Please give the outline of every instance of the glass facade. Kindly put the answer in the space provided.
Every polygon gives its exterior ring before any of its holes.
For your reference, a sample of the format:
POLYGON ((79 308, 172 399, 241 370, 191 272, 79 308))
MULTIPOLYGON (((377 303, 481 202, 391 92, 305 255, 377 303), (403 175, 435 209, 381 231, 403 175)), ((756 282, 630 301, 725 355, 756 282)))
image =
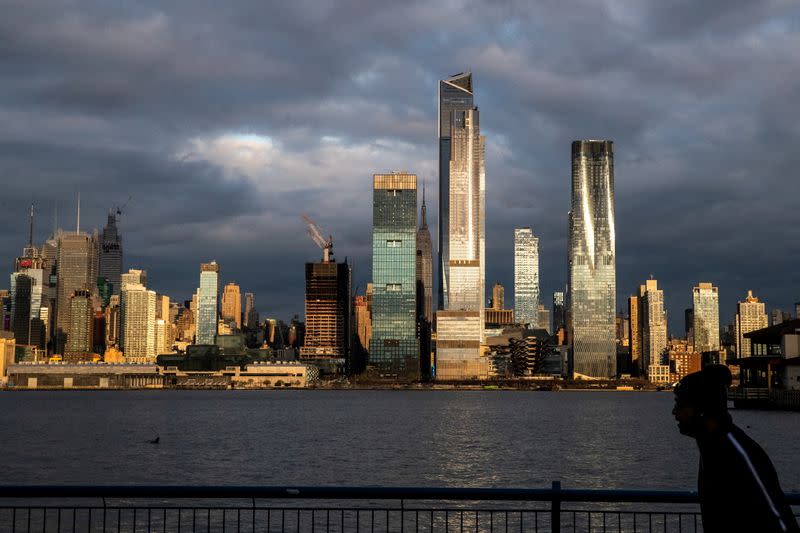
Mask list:
POLYGON ((707 282, 700 282, 693 290, 693 313, 694 347, 695 351, 700 353, 719 350, 720 343, 719 326, 719 309, 718 288, 707 282))
POLYGON ((60 232, 57 239, 58 253, 57 268, 56 337, 56 353, 62 353, 68 339, 70 327, 70 300, 75 291, 87 289, 91 291, 96 284, 95 257, 97 246, 96 239, 84 233, 60 232))
POLYGON ((448 309, 447 300, 447 294, 448 266, 450 258, 449 246, 450 218, 450 170, 452 151, 452 124, 454 114, 473 109, 473 98, 472 77, 471 73, 462 73, 440 81, 438 89, 438 103, 439 165, 438 256, 438 309, 448 309))
POLYGON ((419 346, 417 336, 416 307, 416 287, 417 283, 416 262, 417 253, 416 232, 417 179, 415 175, 403 173, 375 174, 373 184, 373 257, 372 275, 373 289, 372 314, 372 337, 370 341, 369 362, 381 375, 404 376, 413 379, 419 377, 419 346))
POLYGON ((566 328, 565 296, 564 292, 557 291, 553 293, 552 313, 553 327, 553 332, 557 333, 560 328, 566 328))
POLYGON ((215 344, 218 325, 219 270, 218 264, 212 261, 211 263, 201 263, 200 284, 198 291, 198 302, 196 344, 215 344))
POLYGON ((112 294, 120 294, 120 286, 122 270, 122 240, 118 232, 116 224, 116 216, 111 212, 109 212, 106 226, 104 227, 100 245, 98 268, 98 276, 105 279, 110 283, 112 294))
POLYGON ((530 228, 515 228, 514 233, 514 302, 515 318, 518 323, 529 324, 531 328, 543 327, 548 329, 550 324, 539 324, 538 314, 539 304, 539 241, 530 228))
POLYGON ((667 346, 667 319, 664 307, 664 299, 663 290, 657 288, 657 280, 651 279, 646 281, 640 296, 642 333, 641 337, 642 343, 642 353, 644 360, 644 366, 652 382, 651 367, 663 365, 667 346))
POLYGON ((571 354, 572 371, 577 374, 600 378, 616 377, 616 323, 615 227, 613 142, 605 140, 585 140, 572 142, 572 195, 569 219, 569 295, 571 354))

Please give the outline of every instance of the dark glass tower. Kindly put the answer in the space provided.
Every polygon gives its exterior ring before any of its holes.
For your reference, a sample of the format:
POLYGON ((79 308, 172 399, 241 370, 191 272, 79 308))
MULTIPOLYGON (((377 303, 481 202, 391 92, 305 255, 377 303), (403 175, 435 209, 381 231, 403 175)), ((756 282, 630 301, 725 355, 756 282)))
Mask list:
POLYGON ((572 142, 572 197, 569 221, 569 294, 571 355, 573 373, 600 378, 613 378, 616 374, 616 327, 615 225, 613 143, 606 140, 585 140, 572 142))
POLYGON ((374 175, 373 199, 373 274, 372 337, 370 341, 369 363, 380 375, 396 378, 418 379, 420 372, 416 314, 416 289, 417 285, 416 264, 416 219, 417 191, 415 174, 398 173, 374 175))
POLYGON ((452 120, 454 111, 465 112, 474 108, 473 99, 472 74, 468 72, 455 75, 439 82, 438 108, 439 162, 438 261, 437 271, 438 275, 438 298, 437 309, 447 309, 446 280, 446 266, 450 259, 449 241, 450 201, 450 169, 452 138, 452 120))
POLYGON ((110 286, 112 294, 120 294, 120 278, 122 271, 122 240, 117 228, 115 215, 111 212, 109 212, 106 226, 104 227, 100 245, 98 267, 98 278, 105 278, 110 286))

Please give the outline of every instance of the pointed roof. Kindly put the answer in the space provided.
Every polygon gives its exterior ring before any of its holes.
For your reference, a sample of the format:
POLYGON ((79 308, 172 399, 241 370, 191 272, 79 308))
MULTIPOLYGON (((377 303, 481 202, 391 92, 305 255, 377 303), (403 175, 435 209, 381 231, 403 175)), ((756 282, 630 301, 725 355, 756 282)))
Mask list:
POLYGON ((463 73, 456 74, 444 80, 442 80, 443 82, 460 89, 471 94, 473 93, 472 78, 471 72, 467 72, 463 73))
POLYGON ((423 191, 421 211, 422 220, 421 221, 420 230, 427 230, 428 228, 427 219, 427 215, 426 217, 427 212, 425 200, 425 184, 423 181, 423 191))

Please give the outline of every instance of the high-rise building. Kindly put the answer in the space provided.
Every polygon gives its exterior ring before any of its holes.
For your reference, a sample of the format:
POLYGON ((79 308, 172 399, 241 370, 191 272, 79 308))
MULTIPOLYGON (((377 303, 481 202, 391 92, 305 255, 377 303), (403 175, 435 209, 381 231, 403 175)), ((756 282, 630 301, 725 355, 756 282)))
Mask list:
POLYGON ((252 330, 258 327, 259 318, 257 310, 255 309, 254 298, 254 293, 249 293, 245 293, 245 327, 252 330))
POLYGON ((122 239, 118 232, 116 216, 113 211, 109 211, 108 216, 107 223, 103 230, 102 236, 99 241, 98 277, 106 279, 110 285, 112 294, 119 294, 123 263, 122 239))
POLYGON ((571 353, 571 364, 573 373, 593 377, 616 377, 615 315, 616 311, 614 170, 613 142, 606 140, 584 140, 572 142, 572 198, 569 219, 569 298, 571 353))
POLYGON ((440 150, 440 250, 442 275, 439 280, 443 287, 442 310, 437 315, 437 349, 435 375, 440 380, 480 378, 488 375, 488 359, 481 357, 481 345, 484 339, 485 267, 485 138, 480 134, 479 109, 472 106, 472 74, 462 74, 441 81, 439 86, 440 150))
POLYGON ((198 299, 196 330, 196 344, 204 344, 208 345, 215 344, 218 326, 219 269, 219 265, 214 261, 207 263, 202 263, 200 269, 200 285, 197 292, 197 301, 198 299))
POLYGON ((416 208, 417 191, 415 175, 402 172, 396 172, 389 174, 376 174, 373 178, 373 250, 372 273, 373 290, 372 337, 369 350, 369 364, 381 375, 403 378, 417 379, 420 375, 419 346, 417 335, 416 306, 416 208))
POLYGON ((516 320, 522 324, 529 324, 531 328, 539 327, 538 313, 539 301, 539 241, 530 228, 515 228, 514 233, 514 307, 516 320))
POLYGON ((796 319, 800 319, 800 302, 796 302, 795 305, 795 317, 796 319))
POLYGON ((693 290, 693 315, 694 349, 698 353, 719 351, 720 343, 719 312, 719 303, 718 288, 707 282, 700 282, 693 290))
MULTIPOLYGON (((332 259, 331 260, 305 264, 305 278, 306 282, 305 299, 305 336, 300 351, 301 358, 322 358, 345 359, 350 355, 350 300, 351 270, 348 263, 338 263, 332 259)), ((296 336, 288 342, 292 345, 300 344, 302 337, 297 320, 292 320, 296 336)))
POLYGON ((472 76, 470 72, 454 75, 444 80, 440 80, 438 88, 438 122, 439 156, 438 263, 438 300, 437 309, 448 309, 446 293, 448 289, 447 278, 450 256, 450 205, 451 195, 450 174, 452 155, 452 138, 454 117, 462 115, 466 112, 473 109, 473 99, 472 76))
POLYGON ((70 333, 65 346, 64 355, 83 355, 92 353, 93 343, 93 321, 94 315, 92 301, 92 293, 87 289, 81 289, 74 292, 69 301, 70 333))
POLYGON ((492 295, 491 308, 494 310, 504 310, 504 289, 503 285, 496 281, 492 288, 492 295))
POLYGON ((565 298, 564 292, 556 291, 553 295, 552 311, 553 329, 554 334, 560 330, 566 328, 565 298))
MULTIPOLYGON (((434 315, 433 310, 433 269, 434 265, 432 241, 427 221, 427 209, 425 201, 425 190, 423 185, 423 191, 420 224, 416 234, 416 254, 417 322, 420 352, 420 364, 421 374, 426 378, 430 377, 431 345, 431 333, 434 315)), ((370 318, 371 321, 371 302, 369 306, 370 318)))
POLYGON ((355 296, 354 305, 354 315, 356 335, 361 347, 365 353, 368 352, 372 335, 372 331, 370 311, 368 307, 366 297, 364 296, 355 296))
POLYGON ((146 289, 146 271, 132 269, 121 275, 120 314, 120 327, 119 344, 127 362, 154 362, 157 355, 156 351, 156 328, 157 296, 155 291, 146 289))
POLYGON ((11 310, 11 328, 14 332, 17 344, 34 346, 38 348, 45 348, 47 340, 49 309, 52 305, 49 283, 49 276, 51 271, 50 262, 40 254, 39 250, 30 242, 23 252, 23 256, 16 259, 14 271, 11 275, 10 286, 11 310))
POLYGON ((544 304, 540 303, 538 310, 538 317, 539 329, 544 329, 549 334, 554 334, 551 330, 551 326, 550 311, 546 308, 544 304))
POLYGON ((105 309, 105 346, 110 347, 114 346, 119 347, 120 323, 120 295, 112 295, 109 300, 109 302, 105 309))
POLYGON ((791 320, 791 313, 783 311, 779 309, 773 309, 771 313, 772 325, 776 325, 781 324, 790 320, 791 320))
POLYGON ((423 188, 423 194, 420 225, 416 233, 416 266, 417 300, 417 313, 420 318, 430 324, 433 318, 433 254, 431 237, 427 221, 427 210, 425 202, 425 193, 423 188))
POLYGON ((230 282, 224 286, 222 297, 222 319, 228 322, 233 322, 237 330, 241 330, 242 322, 242 316, 241 293, 240 288, 237 284, 230 282))
POLYGON ((665 352, 667 345, 667 320, 664 305, 663 289, 658 289, 657 280, 650 279, 645 281, 644 290, 640 292, 641 311, 641 330, 642 356, 644 360, 644 367, 650 376, 652 366, 663 366, 665 352))
POLYGON ((70 299, 75 292, 81 290, 87 290, 92 291, 96 285, 96 255, 97 245, 94 236, 79 232, 68 232, 60 231, 57 236, 57 291, 55 332, 56 338, 56 352, 62 351, 69 337, 70 317, 70 299))
POLYGON ((631 363, 634 369, 642 373, 644 372, 646 367, 643 362, 642 353, 642 310, 640 297, 637 295, 633 295, 628 298, 628 311, 629 319, 628 323, 629 335, 628 333, 631 358, 631 363))
POLYGON ((765 304, 752 295, 752 291, 748 291, 745 300, 737 303, 737 312, 735 318, 735 354, 737 359, 751 356, 752 352, 751 339, 743 337, 745 333, 768 327, 768 321, 765 304))

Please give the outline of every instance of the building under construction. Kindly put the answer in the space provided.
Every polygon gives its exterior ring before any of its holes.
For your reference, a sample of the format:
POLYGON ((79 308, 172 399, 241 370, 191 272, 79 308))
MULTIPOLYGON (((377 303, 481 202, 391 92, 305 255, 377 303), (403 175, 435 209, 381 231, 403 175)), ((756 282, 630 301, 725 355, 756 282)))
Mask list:
POLYGON ((305 316, 305 343, 300 349, 300 358, 339 359, 342 366, 349 359, 351 344, 351 300, 350 296, 351 282, 351 268, 347 262, 337 264, 332 253, 332 238, 323 239, 319 230, 311 220, 304 216, 309 228, 309 234, 323 251, 322 261, 305 263, 305 316))

